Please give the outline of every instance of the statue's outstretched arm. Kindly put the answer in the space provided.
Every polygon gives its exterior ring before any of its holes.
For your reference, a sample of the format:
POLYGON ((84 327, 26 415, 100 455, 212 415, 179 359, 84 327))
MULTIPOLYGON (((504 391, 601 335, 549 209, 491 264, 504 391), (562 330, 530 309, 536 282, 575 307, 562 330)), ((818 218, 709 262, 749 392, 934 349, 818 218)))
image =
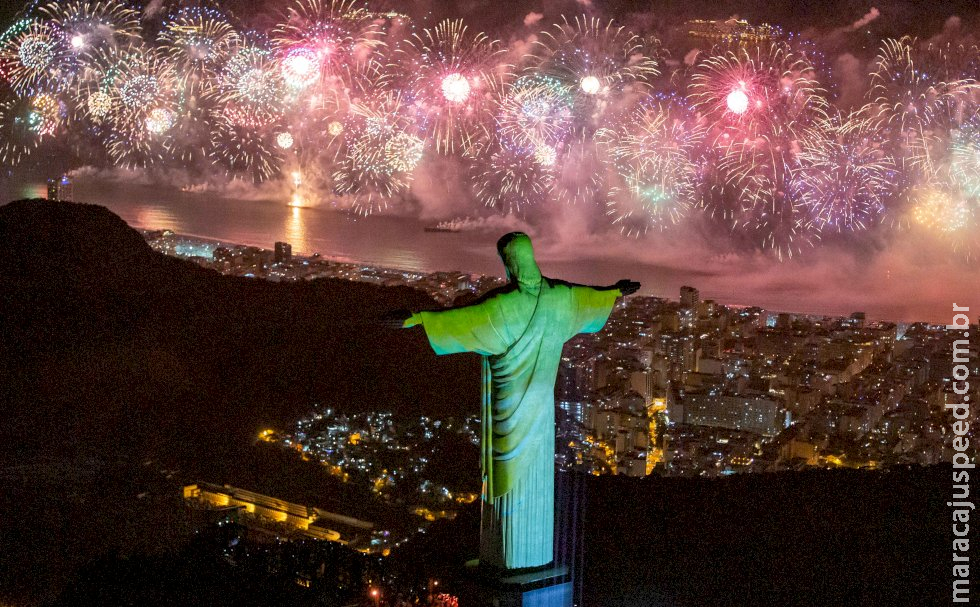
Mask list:
MULTIPOLYGON (((414 312, 407 309, 399 309, 385 314, 379 323, 384 327, 394 329, 411 328, 422 324, 422 320, 421 311, 414 312)), ((479 307, 486 302, 501 294, 512 291, 514 289, 513 285, 507 285, 490 290, 473 302, 458 306, 434 310, 436 312, 443 312, 462 309, 479 307)))
POLYGON ((622 296, 634 294, 640 287, 641 283, 627 279, 623 279, 612 285, 606 286, 591 286, 578 284, 556 279, 549 279, 554 284, 562 284, 571 287, 581 287, 590 288, 599 291, 605 291, 618 290, 622 296))

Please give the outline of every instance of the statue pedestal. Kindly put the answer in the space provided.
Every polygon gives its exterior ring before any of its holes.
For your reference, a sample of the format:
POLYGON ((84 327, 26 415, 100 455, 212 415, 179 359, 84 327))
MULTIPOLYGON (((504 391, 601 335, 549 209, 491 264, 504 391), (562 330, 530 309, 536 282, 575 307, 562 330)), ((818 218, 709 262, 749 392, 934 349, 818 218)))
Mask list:
POLYGON ((513 573, 501 572, 495 575, 482 575, 473 589, 472 600, 465 602, 466 607, 548 607, 572 607, 573 595, 573 587, 568 575, 568 567, 548 567, 524 572, 518 571, 513 573))

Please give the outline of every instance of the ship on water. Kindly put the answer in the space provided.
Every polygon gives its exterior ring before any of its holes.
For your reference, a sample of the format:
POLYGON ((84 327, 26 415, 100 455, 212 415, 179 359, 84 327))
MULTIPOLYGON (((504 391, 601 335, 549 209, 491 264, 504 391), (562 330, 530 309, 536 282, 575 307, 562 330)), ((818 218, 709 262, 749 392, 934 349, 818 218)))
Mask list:
POLYGON ((444 232, 451 233, 460 232, 464 224, 468 221, 470 221, 469 218, 457 218, 459 219, 448 220, 440 222, 433 226, 424 226, 424 232, 444 232))

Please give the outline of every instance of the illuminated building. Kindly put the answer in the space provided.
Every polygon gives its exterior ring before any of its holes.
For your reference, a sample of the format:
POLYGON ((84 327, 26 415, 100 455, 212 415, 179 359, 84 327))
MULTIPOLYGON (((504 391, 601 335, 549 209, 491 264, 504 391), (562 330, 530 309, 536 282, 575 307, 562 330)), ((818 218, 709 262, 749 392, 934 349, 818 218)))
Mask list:
POLYGON ((712 43, 722 43, 737 42, 741 44, 759 44, 783 37, 780 30, 768 24, 754 26, 745 21, 732 18, 725 21, 703 20, 693 20, 685 23, 688 35, 695 40, 706 40, 712 43))
POLYGON ((671 423, 724 428, 755 433, 767 436, 775 436, 785 425, 785 415, 781 406, 774 400, 762 397, 726 395, 719 395, 707 393, 687 393, 675 404, 670 404, 669 415, 671 423))
POLYGON ((72 201, 73 197, 73 185, 66 174, 59 179, 48 179, 47 184, 47 199, 54 201, 72 201))
POLYGON ((680 303, 682 307, 694 311, 696 315, 700 302, 699 291, 695 288, 688 286, 682 286, 680 290, 680 303))
POLYGON ((643 397, 644 403, 648 403, 652 400, 655 384, 654 386, 655 373, 648 369, 630 372, 630 389, 643 397))
POLYGON ((279 523, 291 527, 300 534, 305 536, 344 544, 348 544, 352 538, 343 538, 340 532, 327 526, 342 526, 368 533, 374 528, 375 524, 312 507, 293 503, 283 500, 230 486, 200 482, 183 487, 183 497, 185 501, 195 503, 210 509, 221 508, 239 508, 247 515, 246 519, 262 523, 279 523))
POLYGON ((818 451, 818 447, 811 442, 794 437, 780 446, 779 456, 781 460, 804 460, 812 465, 816 464, 818 451))
POLYGON ((291 244, 284 242, 276 242, 274 252, 274 262, 277 263, 287 262, 291 260, 292 256, 291 244))
POLYGON ((558 406, 562 410, 578 423, 583 426, 587 426, 590 422, 592 415, 593 407, 592 403, 586 400, 577 400, 573 401, 559 401, 558 406))

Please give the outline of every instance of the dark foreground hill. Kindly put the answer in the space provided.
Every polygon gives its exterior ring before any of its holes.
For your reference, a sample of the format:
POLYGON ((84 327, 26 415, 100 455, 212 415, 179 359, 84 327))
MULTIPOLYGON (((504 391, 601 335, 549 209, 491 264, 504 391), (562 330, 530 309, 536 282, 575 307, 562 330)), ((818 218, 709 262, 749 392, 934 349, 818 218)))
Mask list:
MULTIPOLYGON (((934 606, 950 604, 951 539, 944 493, 951 471, 949 465, 881 471, 820 470, 739 476, 713 480, 608 477, 564 479, 558 485, 585 487, 579 514, 584 516, 583 540, 577 558, 564 560, 580 572, 575 581, 579 605, 594 607, 685 607, 934 606)), ((305 593, 283 593, 283 588, 296 588, 288 574, 271 575, 262 569, 265 581, 257 587, 249 572, 256 563, 243 562, 233 566, 186 548, 175 554, 160 557, 102 558, 86 566, 57 605, 100 604, 191 605, 323 605, 372 604, 365 592, 334 604, 326 597, 337 596, 335 584, 328 578, 305 593), (184 582, 193 571, 194 586, 184 582)), ((472 577, 461 564, 476 553, 479 515, 475 504, 453 522, 441 521, 380 564, 399 581, 386 587, 390 597, 397 588, 426 587, 426 580, 439 579, 443 590, 460 595, 460 605, 475 605, 472 577)))
POLYGON ((99 206, 22 200, 0 208, 0 332, 0 414, 6 420, 0 432, 0 453, 104 453, 130 449, 177 462, 194 461, 207 473, 206 458, 213 458, 217 471, 228 464, 225 451, 235 452, 265 425, 283 424, 308 411, 313 403, 353 410, 392 410, 398 413, 461 414, 478 403, 478 382, 460 380, 478 375, 477 359, 466 357, 433 357, 420 332, 384 330, 376 321, 387 311, 401 307, 433 307, 431 299, 416 290, 331 280, 282 284, 225 276, 152 251, 138 233, 109 211, 99 206))
POLYGON ((774 605, 783 606, 921 606, 950 604, 952 567, 949 497, 952 470, 949 464, 925 468, 904 468, 881 471, 823 470, 746 475, 710 480, 650 477, 640 480, 618 477, 594 477, 587 486, 583 588, 584 604, 623 607, 636 605, 682 607, 774 605))
MULTIPOLYGON (((566 550, 563 561, 578 572, 575 581, 578 604, 593 607, 791 607, 896 606, 921 607, 951 604, 952 540, 949 496, 952 467, 947 464, 929 467, 900 467, 884 470, 818 470, 740 475, 716 479, 559 476, 557 486, 578 494, 577 516, 583 519, 578 551, 566 550)), ((442 528, 395 557, 442 567, 465 587, 466 574, 450 565, 476 546, 458 548, 458 531, 442 528)), ((475 511, 457 523, 472 537, 477 535, 478 515, 475 511)), ((571 533, 559 531, 559 543, 571 533)))

